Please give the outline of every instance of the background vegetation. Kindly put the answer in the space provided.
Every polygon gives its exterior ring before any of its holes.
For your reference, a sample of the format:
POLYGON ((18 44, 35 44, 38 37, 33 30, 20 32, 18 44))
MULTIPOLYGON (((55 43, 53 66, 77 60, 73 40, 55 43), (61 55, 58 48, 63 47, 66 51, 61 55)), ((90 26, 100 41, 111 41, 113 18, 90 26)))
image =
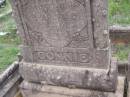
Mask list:
POLYGON ((110 25, 117 24, 125 25, 130 24, 130 0, 108 0, 109 2, 109 23, 110 25))
MULTIPOLYGON (((15 60, 16 60, 16 56, 19 51, 18 45, 20 44, 20 40, 16 33, 16 26, 14 21, 12 17, 12 10, 8 0, 7 0, 7 4, 6 7, 0 8, 0 34, 4 32, 8 32, 7 33, 6 35, 0 35, 0 71, 4 69, 9 65, 15 60)), ((118 24, 125 25, 129 25, 130 23, 130 0, 108 0, 109 2, 109 24, 111 25, 118 24)), ((127 60, 128 54, 129 50, 130 52, 130 48, 129 44, 126 46, 122 44, 120 44, 115 46, 116 50, 116 53, 114 53, 114 56, 118 57, 119 60, 127 60)))
MULTIPOLYGON (((109 2, 109 25, 121 25, 123 26, 130 25, 130 0, 108 0, 109 2)), ((128 53, 130 52, 130 44, 117 44, 119 45, 115 45, 114 48, 115 49, 116 49, 114 54, 112 55, 115 56, 119 59, 118 60, 126 61, 128 57, 128 53)))
POLYGON ((17 52, 18 54, 19 50, 18 45, 20 44, 20 40, 16 33, 16 26, 14 21, 12 17, 12 11, 11 6, 8 0, 7 1, 7 3, 5 7, 0 8, 0 72, 13 62, 15 59, 16 61, 17 52), (1 35, 5 33, 8 33, 4 35, 1 35))

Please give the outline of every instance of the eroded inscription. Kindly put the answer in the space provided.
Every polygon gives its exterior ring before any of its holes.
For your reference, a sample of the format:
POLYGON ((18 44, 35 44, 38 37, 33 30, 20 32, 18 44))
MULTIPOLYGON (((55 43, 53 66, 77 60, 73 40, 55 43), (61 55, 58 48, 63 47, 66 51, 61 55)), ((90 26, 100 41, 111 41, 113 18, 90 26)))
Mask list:
POLYGON ((60 62, 65 62, 69 63, 73 62, 80 63, 88 63, 90 61, 91 57, 89 53, 85 52, 66 52, 62 51, 64 52, 56 51, 44 51, 40 52, 34 52, 37 53, 38 59, 39 60, 45 61, 49 61, 53 62, 51 61, 60 62))

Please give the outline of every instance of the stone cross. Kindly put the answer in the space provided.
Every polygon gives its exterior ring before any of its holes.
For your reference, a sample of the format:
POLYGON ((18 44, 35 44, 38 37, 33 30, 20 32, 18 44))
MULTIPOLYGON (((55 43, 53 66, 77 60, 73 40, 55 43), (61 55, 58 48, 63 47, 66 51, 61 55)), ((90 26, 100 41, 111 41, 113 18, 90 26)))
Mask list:
POLYGON ((111 58, 111 53, 110 44, 107 21, 107 0, 11 0, 13 8, 15 19, 17 23, 18 30, 22 40, 21 52, 24 59, 20 63, 20 72, 25 81, 30 82, 39 83, 48 85, 66 87, 71 88, 75 88, 90 89, 99 90, 107 92, 111 92, 116 91, 117 75, 116 61, 111 58))

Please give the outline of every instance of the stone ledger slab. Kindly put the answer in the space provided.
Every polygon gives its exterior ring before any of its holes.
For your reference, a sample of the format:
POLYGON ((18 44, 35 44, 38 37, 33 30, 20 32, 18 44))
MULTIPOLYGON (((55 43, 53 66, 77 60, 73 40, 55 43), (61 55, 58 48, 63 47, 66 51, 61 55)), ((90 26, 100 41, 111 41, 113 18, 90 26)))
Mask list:
POLYGON ((83 89, 77 89, 69 88, 54 86, 47 85, 43 85, 36 83, 32 83, 24 81, 21 85, 20 88, 21 86, 21 92, 22 90, 23 97, 123 97, 124 89, 124 77, 118 77, 118 81, 117 90, 114 92, 108 92, 98 91, 83 89))

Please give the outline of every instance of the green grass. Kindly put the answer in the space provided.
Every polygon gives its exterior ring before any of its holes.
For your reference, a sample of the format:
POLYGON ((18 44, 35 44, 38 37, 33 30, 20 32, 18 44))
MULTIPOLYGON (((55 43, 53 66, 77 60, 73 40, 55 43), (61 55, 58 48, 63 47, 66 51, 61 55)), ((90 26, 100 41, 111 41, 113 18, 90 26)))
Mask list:
POLYGON ((113 47, 117 50, 116 51, 113 55, 115 58, 116 56, 118 60, 124 61, 128 60, 128 55, 130 52, 130 45, 127 45, 119 44, 113 47))
MULTIPOLYGON (((112 25, 116 25, 114 24, 121 25, 130 25, 130 0, 108 0, 109 2, 109 24, 112 25)), ((126 60, 128 59, 128 55, 130 52, 130 44, 126 44, 128 45, 126 46, 122 44, 121 44, 114 46, 116 50, 115 54, 113 55, 115 56, 119 59, 117 60, 123 60, 121 61, 126 60)))
POLYGON ((0 31, 3 32, 14 32, 15 29, 16 31, 16 26, 14 20, 12 18, 11 14, 12 13, 8 14, 0 18, 0 31))
POLYGON ((14 32, 9 33, 3 36, 0 36, 0 44, 4 44, 15 45, 19 45, 21 41, 20 40, 20 39, 16 33, 15 29, 14 32))
POLYGON ((12 62, 16 60, 16 56, 19 51, 18 47, 11 45, 4 45, 0 44, 0 71, 1 71, 9 66, 12 62))
POLYGON ((130 0, 109 0, 109 21, 110 25, 117 24, 126 25, 130 24, 130 0))
POLYGON ((0 32, 11 32, 6 35, 2 36, 0 36, 0 71, 1 71, 7 68, 11 63, 17 59, 17 57, 16 57, 19 51, 18 45, 20 44, 20 38, 17 36, 16 31, 16 26, 15 22, 12 17, 12 13, 11 15, 12 10, 10 5, 8 1, 9 0, 7 0, 7 4, 6 7, 2 8, 0 8, 0 32))
POLYGON ((6 0, 7 2, 6 6, 2 8, 0 8, 0 32, 13 32, 14 29, 16 29, 16 25, 13 19, 12 18, 12 11, 11 6, 8 0, 6 0))

